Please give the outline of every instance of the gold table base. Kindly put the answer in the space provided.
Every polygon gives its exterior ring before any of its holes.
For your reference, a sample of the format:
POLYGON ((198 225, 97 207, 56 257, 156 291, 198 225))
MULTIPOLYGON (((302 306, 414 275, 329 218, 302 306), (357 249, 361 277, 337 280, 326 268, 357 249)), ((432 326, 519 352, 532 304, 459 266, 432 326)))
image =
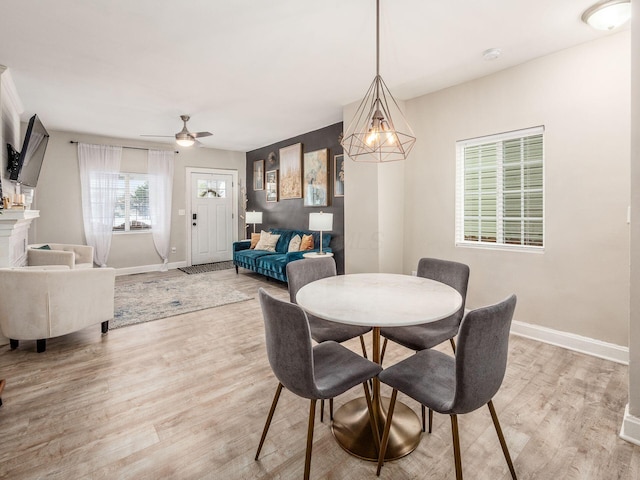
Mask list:
MULTIPOLYGON (((349 453, 361 459, 378 462, 378 454, 372 432, 365 398, 361 397, 346 403, 335 412, 332 427, 333 434, 341 447, 349 453)), ((421 421, 412 409, 398 401, 394 410, 387 451, 385 455, 385 460, 394 460, 405 456, 413 451, 419 444, 421 437, 421 421)), ((379 436, 381 439, 386 419, 390 399, 386 397, 381 397, 381 406, 378 419, 379 436)))

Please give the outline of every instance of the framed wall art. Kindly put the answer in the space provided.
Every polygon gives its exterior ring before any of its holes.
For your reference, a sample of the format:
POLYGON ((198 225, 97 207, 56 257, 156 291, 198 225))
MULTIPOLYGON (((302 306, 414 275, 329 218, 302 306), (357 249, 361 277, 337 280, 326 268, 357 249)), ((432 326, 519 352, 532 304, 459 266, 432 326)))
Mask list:
POLYGON ((334 197, 344 197, 344 154, 334 156, 333 174, 334 180, 334 197))
POLYGON ((256 160, 253 164, 253 190, 264 190, 264 160, 256 160))
POLYGON ((302 144, 300 143, 279 149, 280 165, 279 180, 280 196, 280 200, 302 198, 302 170, 301 166, 302 156, 302 144))
POLYGON ((264 190, 264 160, 258 160, 254 161, 253 172, 253 184, 254 190, 264 190))
POLYGON ((266 178, 265 182, 266 188, 266 202, 278 202, 278 170, 271 170, 266 172, 266 178))
POLYGON ((323 149, 315 151, 304 153, 304 206, 328 206, 328 149, 323 149))

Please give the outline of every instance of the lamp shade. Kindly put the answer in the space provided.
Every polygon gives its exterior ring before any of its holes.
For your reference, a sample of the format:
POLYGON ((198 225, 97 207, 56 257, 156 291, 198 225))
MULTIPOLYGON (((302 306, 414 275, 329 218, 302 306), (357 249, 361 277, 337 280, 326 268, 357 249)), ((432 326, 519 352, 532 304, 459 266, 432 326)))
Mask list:
POLYGON ((328 231, 332 230, 333 226, 333 214, 320 212, 321 213, 309 213, 309 230, 318 231, 328 231))
POLYGON ((263 212, 250 211, 246 211, 246 223, 251 224, 262 224, 263 221, 262 216, 263 218, 263 212))

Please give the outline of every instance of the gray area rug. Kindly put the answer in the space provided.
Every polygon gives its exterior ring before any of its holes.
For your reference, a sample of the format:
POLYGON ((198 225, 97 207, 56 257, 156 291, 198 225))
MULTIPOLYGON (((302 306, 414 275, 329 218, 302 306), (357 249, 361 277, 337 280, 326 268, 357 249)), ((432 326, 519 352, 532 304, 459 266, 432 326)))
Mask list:
POLYGON ((221 262, 217 262, 185 267, 177 268, 187 274, 196 274, 229 269, 235 268, 234 267, 233 261, 223 261, 221 262))
POLYGON ((159 319, 181 314, 243 301, 250 299, 251 297, 228 286, 223 282, 216 279, 214 273, 205 273, 201 275, 187 275, 172 278, 151 280, 119 285, 115 286, 115 306, 114 319, 110 323, 110 329, 116 328, 159 319))

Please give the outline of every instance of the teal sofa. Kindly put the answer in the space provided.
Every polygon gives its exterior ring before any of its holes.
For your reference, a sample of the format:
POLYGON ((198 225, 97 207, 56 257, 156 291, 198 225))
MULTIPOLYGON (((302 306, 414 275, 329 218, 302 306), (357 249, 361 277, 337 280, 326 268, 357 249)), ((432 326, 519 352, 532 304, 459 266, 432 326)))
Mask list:
MULTIPOLYGON (((281 235, 276 245, 276 251, 272 252, 261 250, 250 250, 250 240, 237 241, 233 243, 233 262, 238 274, 240 266, 241 267, 280 281, 287 282, 286 271, 286 266, 289 262, 302 259, 304 253, 315 252, 319 251, 319 245, 320 237, 319 232, 313 232, 301 230, 296 230, 272 228, 269 231, 273 234, 281 235), (313 235, 315 249, 311 250, 294 252, 287 252, 290 240, 296 235, 313 235)), ((323 232, 323 251, 331 252, 330 243, 331 235, 323 232)))

